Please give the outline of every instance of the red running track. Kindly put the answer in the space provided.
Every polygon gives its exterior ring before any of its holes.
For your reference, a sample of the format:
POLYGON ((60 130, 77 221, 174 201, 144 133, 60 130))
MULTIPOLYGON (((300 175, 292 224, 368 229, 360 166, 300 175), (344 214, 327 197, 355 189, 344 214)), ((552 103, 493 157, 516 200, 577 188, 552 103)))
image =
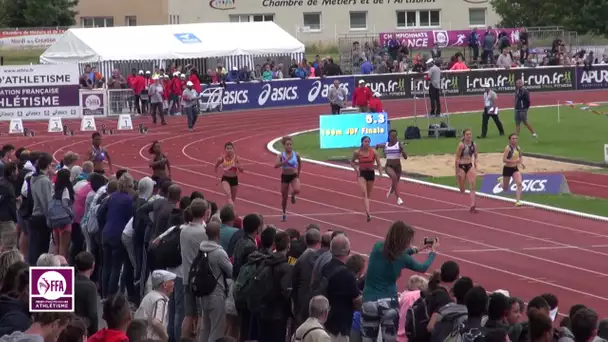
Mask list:
POLYGON ((601 174, 597 173, 574 171, 576 172, 566 172, 565 174, 571 193, 582 195, 608 199, 608 174, 601 174))
MULTIPOLYGON (((384 236, 393 220, 402 219, 415 226, 420 240, 425 236, 438 236, 441 242, 440 253, 434 267, 449 259, 459 262, 463 274, 471 277, 489 290, 506 289, 525 300, 547 291, 559 296, 561 312, 566 312, 571 305, 581 303, 595 308, 602 317, 608 316, 608 262, 608 223, 531 208, 514 208, 505 202, 483 198, 478 201, 479 213, 473 216, 468 211, 468 196, 427 186, 408 183, 402 183, 405 204, 400 206, 384 197, 389 184, 388 179, 378 179, 371 201, 374 220, 366 224, 355 176, 352 172, 310 164, 303 165, 302 192, 297 204, 288 206, 288 223, 280 223, 279 174, 273 167, 274 156, 266 150, 266 143, 272 138, 293 132, 318 127, 318 117, 326 108, 317 106, 290 108, 287 117, 285 108, 206 116, 201 118, 196 132, 190 133, 185 130, 185 118, 172 118, 166 127, 151 127, 148 134, 123 133, 104 137, 104 144, 112 156, 116 168, 127 168, 136 178, 149 174, 147 149, 152 140, 160 140, 173 165, 173 179, 187 191, 201 190, 205 196, 221 205, 225 200, 213 170, 213 163, 221 152, 226 141, 233 141, 247 171, 241 176, 237 209, 241 215, 252 212, 262 213, 268 222, 283 228, 302 228, 309 223, 317 223, 324 229, 332 228, 346 231, 351 240, 353 251, 364 254, 369 252, 373 243, 384 236)), ((14 137, 0 137, 0 143, 26 144, 28 148, 49 151, 58 159, 68 150, 84 154, 90 146, 90 136, 84 132, 72 137, 52 136, 46 133, 32 138, 14 137)), ((449 98, 450 111, 477 110, 479 98, 449 98)), ((412 114, 412 101, 386 102, 387 111, 394 117, 412 114)), ((604 98, 602 92, 580 92, 569 98, 576 102, 598 101, 604 98)), ((534 94, 535 105, 556 103, 556 93, 534 94)), ((46 122, 28 124, 36 131, 46 131, 46 122)), ((97 124, 115 125, 115 120, 99 120, 97 124)), ((500 105, 508 108, 510 100, 502 98, 500 105)), ((134 123, 146 122, 143 117, 134 123)))

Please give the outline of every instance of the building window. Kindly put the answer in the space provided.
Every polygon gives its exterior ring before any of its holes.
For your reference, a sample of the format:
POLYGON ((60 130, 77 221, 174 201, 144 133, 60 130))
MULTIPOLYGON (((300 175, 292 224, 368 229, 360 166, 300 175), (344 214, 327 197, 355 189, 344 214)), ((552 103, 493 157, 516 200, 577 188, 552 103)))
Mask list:
POLYGON ((80 17, 81 27, 87 28, 104 27, 113 27, 114 25, 114 18, 112 17, 80 17))
POLYGON ((476 26, 485 27, 486 25, 486 12, 487 12, 486 8, 470 8, 469 11, 469 25, 472 26, 476 26))
POLYGON ((308 28, 309 31, 321 31, 321 13, 304 13, 303 16, 303 26, 308 28))
POLYGON ((136 16, 125 16, 125 26, 137 26, 137 21, 136 16))
POLYGON ((418 11, 397 11, 397 28, 421 28, 440 27, 440 10, 420 10, 418 11))
POLYGON ((178 15, 170 15, 169 18, 169 24, 180 24, 180 16, 178 15))
POLYGON ((367 12, 350 12, 350 30, 366 30, 367 28, 367 12))
POLYGON ((229 21, 232 22, 257 22, 274 21, 274 14, 257 14, 253 15, 230 15, 229 17, 229 21))

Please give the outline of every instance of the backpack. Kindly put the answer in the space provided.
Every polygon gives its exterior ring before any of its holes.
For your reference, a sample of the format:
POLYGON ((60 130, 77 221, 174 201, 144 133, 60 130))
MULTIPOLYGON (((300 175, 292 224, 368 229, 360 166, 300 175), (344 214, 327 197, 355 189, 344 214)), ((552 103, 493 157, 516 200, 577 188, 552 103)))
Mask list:
POLYGON ((442 342, 453 332, 459 328, 468 319, 468 313, 467 308, 453 303, 449 303, 441 308, 439 311, 441 318, 435 325, 431 334, 431 342, 442 342))
POLYGON ((47 226, 51 229, 62 228, 73 223, 74 215, 72 210, 68 204, 67 201, 59 198, 54 198, 49 202, 46 216, 47 226))
POLYGON ((483 341, 486 335, 487 329, 483 327, 477 328, 468 328, 465 323, 463 323, 458 327, 443 340, 443 342, 470 342, 483 341))
POLYGON ((216 279, 212 272, 209 263, 208 252, 199 251, 192 264, 188 276, 188 286, 192 294, 196 297, 202 297, 210 295, 215 289, 219 279, 219 275, 216 279))
POLYGON ((405 324, 406 335, 409 342, 428 342, 430 339, 430 334, 427 329, 427 326, 430 319, 430 316, 428 311, 427 300, 422 296, 415 301, 411 307, 407 310, 405 324))
MULTIPOLYGON (((267 280, 266 276, 268 275, 268 266, 265 261, 270 257, 259 252, 255 252, 250 255, 249 260, 246 264, 241 267, 237 278, 233 286, 233 294, 235 303, 249 307, 257 299, 252 299, 252 296, 261 295, 260 290, 255 287, 261 284, 262 280, 267 280), (262 274, 263 270, 267 273, 262 274)), ((270 287, 274 287, 271 283, 270 287)))
POLYGON ((31 179, 34 175, 31 176, 26 178, 25 181, 27 184, 27 194, 22 200, 21 206, 20 206, 18 211, 20 216, 25 219, 29 218, 32 216, 33 208, 33 202, 31 190, 31 179))
POLYGON ((93 200, 93 202, 90 207, 88 214, 88 218, 86 222, 86 229, 88 233, 92 235, 96 234, 99 230, 99 222, 97 218, 97 213, 99 208, 103 202, 103 200, 107 197, 107 193, 104 193, 97 198, 97 201, 93 200))
POLYGON ((161 238, 157 244, 150 244, 149 251, 153 254, 156 265, 160 269, 176 267, 182 264, 180 240, 181 230, 181 226, 176 225, 168 234, 161 238))

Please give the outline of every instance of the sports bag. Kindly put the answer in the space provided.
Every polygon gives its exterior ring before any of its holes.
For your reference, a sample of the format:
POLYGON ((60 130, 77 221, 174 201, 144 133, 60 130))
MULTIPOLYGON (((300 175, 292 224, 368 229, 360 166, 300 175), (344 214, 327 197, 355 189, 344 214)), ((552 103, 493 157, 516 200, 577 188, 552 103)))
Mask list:
POLYGON ((208 252, 199 251, 193 262, 189 271, 188 280, 188 285, 191 292, 195 297, 202 297, 210 295, 215 289, 218 283, 219 277, 215 277, 212 272, 209 263, 208 252))
POLYGON ((74 215, 68 203, 68 200, 62 199, 53 198, 48 205, 48 209, 46 215, 47 224, 50 229, 62 228, 73 223, 74 215))

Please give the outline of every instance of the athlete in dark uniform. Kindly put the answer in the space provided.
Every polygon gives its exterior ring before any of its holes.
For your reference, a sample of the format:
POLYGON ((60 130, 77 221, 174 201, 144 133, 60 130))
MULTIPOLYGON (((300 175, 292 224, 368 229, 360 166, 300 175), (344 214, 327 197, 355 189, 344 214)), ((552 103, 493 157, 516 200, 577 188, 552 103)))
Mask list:
POLYGON ((377 153, 370 145, 371 140, 368 136, 364 136, 361 140, 361 144, 360 148, 354 151, 350 163, 357 175, 358 183, 361 189, 362 193, 367 222, 371 221, 369 198, 370 197, 374 186, 375 176, 375 167, 377 166, 380 176, 383 174, 383 168, 380 159, 377 153))
POLYGON ((477 147, 472 138, 472 133, 470 129, 465 129, 463 132, 463 137, 458 145, 455 158, 455 168, 459 189, 464 194, 466 183, 469 183, 469 189, 471 200, 470 213, 476 213, 476 171, 478 163, 478 154, 477 147))
POLYGON ((285 151, 278 155, 275 164, 275 168, 282 168, 281 179, 282 209, 282 221, 286 221, 286 211, 290 188, 291 188, 291 200, 292 204, 296 204, 296 197, 300 192, 300 185, 299 176, 301 172, 301 168, 302 164, 300 156, 293 150, 293 142, 291 137, 286 136, 281 141, 285 151))
POLYGON ((100 132, 94 132, 92 135, 92 146, 89 152, 89 161, 93 162, 94 168, 94 172, 101 174, 105 174, 104 166, 103 162, 108 161, 109 169, 110 173, 112 173, 112 163, 111 158, 109 154, 106 149, 101 146, 101 142, 102 140, 100 132))
POLYGON ((215 172, 217 173, 221 165, 222 169, 221 185, 225 195, 226 193, 228 204, 234 205, 237 197, 238 187, 239 184, 238 179, 238 172, 243 172, 243 168, 240 164, 239 160, 235 153, 235 149, 232 142, 227 142, 224 147, 224 153, 217 159, 215 166, 215 172))
POLYGON ((505 148, 503 155, 503 161, 504 165, 502 175, 503 191, 507 191, 509 187, 512 178, 516 185, 516 206, 520 206, 520 203, 522 191, 522 176, 519 168, 520 164, 523 170, 526 167, 523 163, 523 154, 520 148, 517 144, 518 140, 518 136, 514 133, 509 135, 509 143, 505 148))
POLYGON ((153 174, 151 178, 157 183, 155 184, 160 184, 162 180, 169 179, 171 178, 171 168, 169 160, 166 155, 162 152, 161 145, 159 141, 153 141, 149 149, 149 153, 155 157, 149 162, 149 165, 152 170, 153 174))
POLYGON ((408 158, 407 154, 398 138, 398 134, 396 130, 392 129, 389 132, 389 138, 387 143, 377 145, 377 148, 383 148, 386 159, 385 167, 384 169, 386 173, 391 179, 392 183, 387 194, 388 199, 392 193, 396 196, 398 205, 404 204, 402 199, 401 199, 398 187, 402 171, 401 158, 406 159, 408 158))

